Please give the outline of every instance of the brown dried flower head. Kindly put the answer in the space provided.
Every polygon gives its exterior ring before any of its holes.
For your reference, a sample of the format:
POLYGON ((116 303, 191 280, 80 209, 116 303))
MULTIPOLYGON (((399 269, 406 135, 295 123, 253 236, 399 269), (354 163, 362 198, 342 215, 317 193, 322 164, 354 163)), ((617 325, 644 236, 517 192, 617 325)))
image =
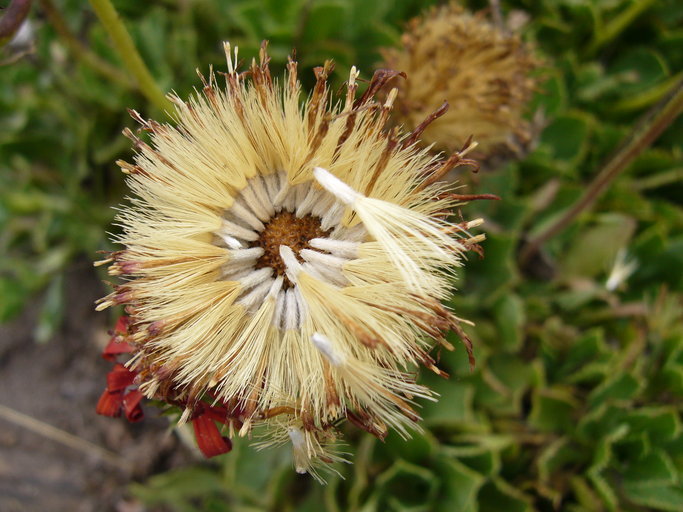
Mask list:
POLYGON ((428 116, 435 118, 421 136, 424 143, 434 144, 436 149, 451 151, 461 147, 471 135, 479 144, 475 154, 477 158, 487 158, 499 153, 517 152, 531 141, 530 124, 522 117, 537 83, 530 73, 539 65, 529 47, 522 42, 518 36, 504 33, 488 21, 483 13, 471 14, 456 4, 452 3, 444 6, 432 8, 423 17, 412 19, 402 38, 402 47, 382 50, 385 67, 405 71, 409 78, 404 81, 396 80, 395 84, 399 91, 394 112, 394 120, 413 130, 428 116), (445 102, 449 103, 434 112, 434 106, 445 102))

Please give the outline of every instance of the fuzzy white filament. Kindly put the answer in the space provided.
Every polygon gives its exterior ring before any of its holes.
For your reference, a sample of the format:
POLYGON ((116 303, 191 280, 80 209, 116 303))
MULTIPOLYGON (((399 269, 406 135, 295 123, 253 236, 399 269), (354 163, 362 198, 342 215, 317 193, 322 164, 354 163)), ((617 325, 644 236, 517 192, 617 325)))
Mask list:
MULTIPOLYGON (((346 286, 348 282, 342 270, 345 263, 358 257, 359 239, 363 239, 367 232, 362 226, 349 229, 340 224, 346 206, 336 196, 313 186, 313 181, 294 186, 290 185, 284 172, 278 172, 263 176, 257 176, 249 180, 230 208, 225 211, 220 229, 215 233, 228 249, 228 259, 222 268, 222 280, 240 282, 242 292, 238 300, 248 311, 254 313, 266 298, 273 274, 269 267, 260 268, 259 261, 266 252, 262 246, 258 246, 270 221, 282 212, 289 212, 299 219, 311 216, 319 222, 322 232, 332 231, 331 237, 312 238, 308 243, 309 249, 304 249, 297 253, 287 245, 281 245, 278 251, 284 265, 287 278, 295 286, 300 272, 304 271, 335 286, 346 286), (303 266, 300 259, 307 261, 303 266)), ((275 307, 272 324, 282 329, 292 324, 292 318, 297 317, 297 327, 303 319, 304 306, 287 305, 285 289, 275 297, 275 307)), ((340 182, 343 195, 348 187, 340 182)), ((297 292, 297 304, 301 304, 303 300, 297 292)))
POLYGON ((335 350, 330 340, 325 336, 316 332, 311 336, 311 340, 314 345, 333 367, 337 367, 343 365, 345 361, 344 355, 335 350))
POLYGON ((313 173, 315 178, 320 185, 342 202, 349 205, 353 204, 355 200, 362 196, 361 194, 352 189, 352 188, 325 169, 320 167, 315 167, 313 173))
POLYGON ((293 455, 296 473, 302 474, 306 473, 310 464, 306 446, 306 439, 301 429, 294 427, 290 427, 287 429, 293 448, 293 455))

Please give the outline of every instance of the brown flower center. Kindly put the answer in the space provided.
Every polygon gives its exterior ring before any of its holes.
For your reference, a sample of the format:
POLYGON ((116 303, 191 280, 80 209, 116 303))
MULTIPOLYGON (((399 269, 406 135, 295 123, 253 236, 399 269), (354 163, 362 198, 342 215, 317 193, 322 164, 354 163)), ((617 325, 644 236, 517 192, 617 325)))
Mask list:
POLYGON ((298 218, 293 212, 283 211, 275 216, 265 224, 265 228, 261 233, 259 239, 252 243, 251 247, 262 247, 265 252, 257 261, 255 268, 272 267, 278 275, 285 276, 285 288, 292 286, 285 274, 285 265, 280 256, 280 246, 285 245, 290 247, 300 261, 302 260, 298 253, 303 249, 310 248, 309 243, 311 239, 328 236, 331 230, 324 231, 321 227, 320 217, 308 215, 298 218))

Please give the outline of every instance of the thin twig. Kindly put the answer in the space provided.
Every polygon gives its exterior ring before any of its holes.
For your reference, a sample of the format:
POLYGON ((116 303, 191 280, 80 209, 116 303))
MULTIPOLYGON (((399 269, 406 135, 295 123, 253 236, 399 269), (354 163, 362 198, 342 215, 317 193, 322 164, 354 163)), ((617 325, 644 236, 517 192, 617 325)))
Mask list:
POLYGON ((110 0, 89 0, 100 21, 111 38, 118 53, 128 71, 134 76, 141 91, 147 98, 151 102, 163 111, 172 111, 172 105, 157 84, 141 57, 130 35, 110 0))
POLYGON ((41 7, 47 18, 59 37, 63 40, 65 44, 78 60, 79 59, 94 70, 110 80, 115 82, 124 87, 129 88, 133 86, 132 82, 126 78, 120 70, 103 60, 82 43, 73 33, 59 10, 54 4, 52 0, 40 0, 41 7))
POLYGON ((559 218, 526 244, 520 255, 520 261, 523 266, 533 256, 545 242, 565 229, 581 212, 588 210, 620 173, 625 170, 634 159, 645 149, 656 140, 659 135, 672 123, 683 110, 683 80, 681 80, 673 92, 649 113, 627 138, 621 147, 587 188, 582 196, 559 218))
POLYGON ((131 471, 131 466, 127 461, 115 453, 84 439, 17 411, 4 405, 0 404, 0 417, 11 423, 18 425, 51 440, 100 459, 125 471, 131 471))

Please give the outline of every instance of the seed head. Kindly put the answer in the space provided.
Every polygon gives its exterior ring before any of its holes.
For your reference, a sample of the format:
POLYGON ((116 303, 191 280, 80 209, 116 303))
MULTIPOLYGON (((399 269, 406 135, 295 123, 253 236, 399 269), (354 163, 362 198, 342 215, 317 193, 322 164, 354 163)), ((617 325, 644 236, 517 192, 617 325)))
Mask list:
POLYGON ((518 36, 506 34, 494 26, 481 14, 470 14, 456 4, 452 3, 433 8, 422 17, 413 19, 402 37, 402 47, 383 50, 384 66, 405 71, 409 78, 404 81, 397 80, 398 95, 394 115, 396 121, 415 131, 427 116, 435 118, 423 132, 422 141, 427 144, 434 144, 437 149, 452 151, 462 146, 471 135, 479 144, 476 154, 477 158, 487 158, 501 152, 518 151, 529 143, 532 135, 530 124, 522 118, 537 81, 529 74, 539 65, 528 45, 523 44, 518 36), (449 105, 435 110, 445 99, 449 105))
MULTIPOLYGON (((126 282, 100 301, 98 309, 125 303, 128 316, 107 350, 107 356, 120 353, 112 344, 123 342, 131 352, 125 389, 106 389, 100 413, 120 414, 130 389, 182 409, 181 421, 192 421, 201 450, 209 457, 229 450, 231 435, 257 435, 260 447, 287 441, 293 445, 296 470, 318 475, 316 465, 343 459, 335 450, 336 426, 344 419, 382 438, 391 427, 406 437, 419 419, 413 401, 434 398, 433 392, 415 382, 414 365, 422 364, 442 375, 428 352, 438 343, 452 350, 444 335, 452 328, 462 334, 458 319, 439 303, 450 295, 450 270, 460 265, 462 253, 481 238, 469 238, 466 229, 478 223, 450 224, 449 209, 457 200, 436 180, 451 168, 468 161, 458 158, 438 160, 416 146, 414 139, 385 128, 391 103, 374 101, 374 94, 395 72, 376 72, 364 96, 356 98, 356 69, 351 70, 344 104, 331 104, 327 81, 332 68, 330 61, 316 70, 317 83, 311 96, 302 103, 296 63, 291 59, 282 85, 271 79, 266 48, 245 74, 236 69, 237 56, 226 43, 228 71, 222 88, 212 73, 201 92, 186 102, 173 95, 175 125, 160 124, 131 113, 149 135, 149 143, 127 130, 137 150, 134 164, 120 163, 135 196, 117 217, 123 231, 115 240, 125 247, 106 260, 114 274, 127 276, 126 282)), ((471 357, 471 343, 463 338, 471 357)))

